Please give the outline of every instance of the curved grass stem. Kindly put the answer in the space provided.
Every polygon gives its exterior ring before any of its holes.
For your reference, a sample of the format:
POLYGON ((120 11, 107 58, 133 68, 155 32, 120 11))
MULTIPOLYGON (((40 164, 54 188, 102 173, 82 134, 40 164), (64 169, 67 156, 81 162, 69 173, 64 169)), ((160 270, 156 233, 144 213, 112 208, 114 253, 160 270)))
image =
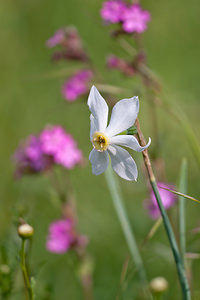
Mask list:
MULTIPOLYGON (((184 264, 180 254, 172 227, 170 223, 162 202, 156 181, 152 168, 150 159, 148 154, 148 150, 147 149, 142 152, 145 165, 147 170, 150 183, 158 204, 163 221, 164 225, 169 241, 171 247, 175 262, 179 279, 182 291, 183 296, 183 300, 191 300, 190 290, 186 276, 184 266, 184 264)), ((146 143, 142 132, 140 128, 139 120, 137 118, 136 120, 137 134, 141 145, 143 146, 147 144, 146 143)))

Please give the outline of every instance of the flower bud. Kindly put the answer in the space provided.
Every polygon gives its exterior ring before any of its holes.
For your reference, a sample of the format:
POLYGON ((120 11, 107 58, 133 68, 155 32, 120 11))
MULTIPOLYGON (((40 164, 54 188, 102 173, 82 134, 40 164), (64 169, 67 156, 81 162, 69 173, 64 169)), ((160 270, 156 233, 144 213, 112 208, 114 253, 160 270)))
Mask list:
POLYGON ((10 272, 10 268, 7 264, 4 264, 0 265, 0 273, 4 275, 8 275, 10 272))
POLYGON ((153 294, 161 294, 165 292, 168 288, 168 284, 167 280, 163 277, 157 277, 151 280, 149 285, 150 289, 151 290, 153 294))
POLYGON ((33 227, 28 224, 23 224, 19 226, 18 229, 18 233, 21 238, 29 238, 33 235, 34 231, 33 227))

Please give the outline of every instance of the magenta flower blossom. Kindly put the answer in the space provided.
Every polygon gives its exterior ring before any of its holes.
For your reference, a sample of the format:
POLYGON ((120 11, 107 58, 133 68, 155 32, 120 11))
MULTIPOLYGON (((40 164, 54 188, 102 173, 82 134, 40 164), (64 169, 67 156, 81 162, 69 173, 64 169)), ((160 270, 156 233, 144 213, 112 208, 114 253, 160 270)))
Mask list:
POLYGON ((66 100, 71 102, 76 100, 78 97, 87 93, 89 88, 89 85, 93 76, 92 72, 89 70, 81 70, 67 80, 64 84, 62 88, 62 93, 64 97, 66 100))
POLYGON ((40 139, 36 136, 30 136, 16 151, 13 157, 14 160, 17 166, 16 173, 16 177, 20 177, 24 174, 28 174, 41 172, 50 167, 51 165, 51 161, 48 157, 44 157, 41 147, 40 139))
POLYGON ((122 21, 123 12, 125 11, 126 7, 126 6, 122 1, 118 0, 109 0, 105 2, 104 1, 101 11, 101 16, 104 20, 109 22, 112 23, 117 23, 121 21, 122 21))
MULTIPOLYGON (((174 190, 174 186, 162 182, 158 182, 158 188, 162 201, 163 204, 166 210, 168 209, 175 204, 176 200, 176 196, 172 193, 168 191, 161 188, 160 187, 166 188, 169 189, 174 190)), ((151 189, 150 198, 151 199, 146 200, 144 204, 144 205, 147 210, 149 215, 152 219, 156 219, 160 217, 160 211, 154 194, 152 190, 151 189)))
POLYGON ((76 27, 72 26, 68 26, 57 30, 55 34, 52 37, 47 40, 46 45, 47 47, 52 48, 58 45, 60 46, 58 50, 55 51, 57 52, 53 52, 52 58, 54 61, 58 61, 62 59, 66 60, 70 60, 87 61, 88 57, 83 47, 83 44, 76 27))
POLYGON ((46 46, 50 48, 52 48, 57 45, 62 44, 60 43, 64 40, 65 36, 65 32, 64 29, 58 29, 53 36, 48 39, 46 43, 46 46))
POLYGON ((55 157, 55 161, 58 165, 59 164, 68 169, 72 169, 76 164, 80 164, 81 163, 83 159, 82 152, 78 149, 76 147, 72 147, 66 144, 56 153, 55 157))
POLYGON ((63 128, 60 126, 54 126, 43 130, 41 134, 40 133, 41 147, 44 154, 53 156, 54 162, 57 164, 59 164, 68 169, 72 169, 76 164, 80 164, 81 163, 83 158, 82 153, 77 147, 77 145, 74 139, 73 138, 70 134, 65 132, 63 128))
POLYGON ((34 163, 40 161, 42 156, 42 151, 40 141, 37 136, 30 136, 27 142, 26 148, 24 150, 24 154, 25 154, 27 158, 34 162, 34 163))
POLYGON ((44 129, 40 134, 41 146, 43 153, 47 154, 48 155, 56 155, 59 150, 66 145, 67 145, 70 147, 74 147, 76 144, 74 140, 70 134, 66 133, 64 129, 60 126, 52 126, 54 127, 49 127, 44 129))
POLYGON ((54 253, 61 254, 66 252, 71 249, 80 250, 86 246, 87 242, 87 238, 84 236, 78 234, 75 229, 75 225, 73 221, 70 219, 62 219, 54 222, 49 226, 49 232, 46 245, 47 250, 54 253))
POLYGON ((144 32, 147 28, 147 23, 150 21, 151 17, 149 12, 145 10, 142 10, 141 6, 138 4, 134 4, 127 8, 123 14, 123 24, 122 26, 125 32, 130 33, 135 32, 140 33, 144 32))
POLYGON ((114 55, 109 55, 107 58, 107 67, 113 69, 118 68, 120 61, 118 57, 114 55))
POLYGON ((128 62, 123 59, 121 59, 114 55, 109 55, 107 59, 107 67, 110 69, 117 69, 125 75, 127 76, 131 76, 135 75, 136 71, 134 67, 128 62))
POLYGON ((14 155, 14 160, 17 166, 16 175, 20 177, 25 174, 29 174, 42 172, 56 164, 62 165, 64 167, 68 169, 72 169, 76 165, 82 163, 83 158, 82 153, 78 148, 76 142, 70 134, 66 132, 61 126, 53 126, 44 129, 38 136, 30 136, 17 150, 14 155))
POLYGON ((48 250, 48 251, 56 253, 63 253, 67 251, 72 243, 74 239, 74 237, 72 231, 72 221, 69 219, 65 220, 59 220, 52 223, 51 224, 49 227, 49 233, 46 246, 48 250))

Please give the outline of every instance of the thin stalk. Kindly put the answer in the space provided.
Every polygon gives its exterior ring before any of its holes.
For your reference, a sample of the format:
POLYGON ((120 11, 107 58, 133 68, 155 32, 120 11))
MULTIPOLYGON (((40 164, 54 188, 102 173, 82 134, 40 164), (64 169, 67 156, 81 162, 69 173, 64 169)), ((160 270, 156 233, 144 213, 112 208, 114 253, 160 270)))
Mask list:
POLYGON ((92 278, 91 274, 86 274, 81 278, 81 282, 83 289, 83 296, 85 300, 91 300, 93 299, 92 282, 92 278))
MULTIPOLYGON (((150 183, 155 196, 157 201, 158 206, 160 210, 161 215, 163 219, 164 226, 167 234, 174 258, 180 283, 182 291, 183 296, 183 300, 191 300, 190 291, 185 272, 184 267, 183 261, 180 255, 175 236, 170 223, 162 202, 156 181, 152 168, 150 159, 148 154, 148 150, 147 149, 142 152, 145 165, 147 170, 150 183)), ((136 120, 137 134, 141 145, 143 146, 147 144, 146 143, 142 132, 140 128, 139 120, 137 118, 136 120)))
POLYGON ((138 271, 141 282, 146 285, 147 283, 147 279, 146 274, 141 256, 140 255, 135 238, 128 219, 123 202, 119 185, 116 181, 115 175, 112 170, 111 166, 109 164, 107 171, 105 172, 105 176, 108 186, 113 202, 116 211, 125 237, 133 260, 135 264, 138 271))
MULTIPOLYGON (((54 178, 57 184, 55 186, 56 189, 61 201, 62 207, 62 214, 64 218, 68 218, 71 219, 77 223, 78 221, 77 217, 76 202, 76 197, 74 188, 70 179, 70 175, 68 171, 66 171, 62 174, 60 171, 60 169, 56 169, 54 173, 54 178)), ((80 275, 79 279, 81 283, 83 291, 83 299, 88 300, 93 300, 93 283, 92 272, 88 266, 91 264, 88 261, 88 257, 85 248, 84 252, 78 253, 80 252, 77 252, 80 266, 83 265, 84 267, 82 268, 84 272, 81 272, 80 275)))
POLYGON ((93 259, 87 254, 86 249, 81 253, 76 253, 78 254, 79 262, 79 278, 82 286, 83 294, 83 299, 86 300, 92 300, 94 299, 93 294, 93 259))
POLYGON ((154 296, 154 300, 162 300, 163 298, 161 294, 160 295, 156 295, 154 296))
POLYGON ((163 221, 161 217, 154 223, 154 224, 150 230, 148 234, 144 240, 142 244, 142 247, 146 245, 146 244, 154 235, 162 223, 162 221, 163 221))
MULTIPOLYGON (((186 203, 185 202, 185 198, 179 196, 179 227, 180 245, 181 253, 183 261, 184 261, 185 254, 186 250, 185 228, 186 221, 185 220, 185 207, 186 203)), ((181 167, 180 178, 179 187, 179 191, 185 194, 187 193, 187 163, 186 159, 183 159, 181 167)))
POLYGON ((120 92, 121 93, 125 92, 125 89, 121 87, 111 85, 105 84, 96 83, 96 87, 101 91, 106 92, 112 94, 116 94, 117 96, 120 92))
POLYGON ((21 268, 24 280, 25 286, 27 290, 28 294, 30 300, 34 300, 34 295, 31 285, 29 276, 26 264, 25 255, 25 241, 27 241, 23 238, 22 237, 22 242, 20 252, 21 264, 21 268))
POLYGON ((117 293, 115 300, 120 300, 120 297, 123 283, 124 283, 127 272, 128 271, 129 261, 129 259, 131 258, 127 257, 124 262, 122 267, 122 271, 121 272, 119 285, 117 293))

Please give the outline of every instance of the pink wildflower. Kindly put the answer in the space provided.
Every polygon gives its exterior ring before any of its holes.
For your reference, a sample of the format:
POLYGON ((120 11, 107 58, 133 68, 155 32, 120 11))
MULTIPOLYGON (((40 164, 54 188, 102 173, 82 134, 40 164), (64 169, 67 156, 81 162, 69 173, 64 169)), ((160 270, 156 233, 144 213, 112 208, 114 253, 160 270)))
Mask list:
POLYGON ((101 17, 106 21, 113 23, 117 23, 121 21, 122 21, 122 17, 123 13, 125 10, 126 6, 122 1, 118 0, 109 0, 105 2, 104 1, 101 11, 101 17))
POLYGON ((59 220, 52 223, 51 224, 49 227, 49 233, 47 243, 46 245, 48 250, 51 252, 58 253, 63 253, 67 251, 72 243, 74 239, 73 233, 72 230, 72 221, 69 219, 65 220, 59 220))
POLYGON ((82 152, 78 149, 75 141, 71 135, 65 132, 63 128, 59 126, 54 126, 44 130, 40 135, 41 142, 42 146, 41 146, 44 153, 50 155, 52 155, 55 163, 63 166, 68 169, 72 168, 77 164, 81 163, 82 159, 82 152))
POLYGON ((92 72, 89 70, 81 70, 67 80, 64 84, 62 88, 62 93, 65 99, 71 102, 74 101, 80 96, 88 92, 88 90, 89 84, 93 76, 92 72))
POLYGON ((55 164, 59 164, 68 169, 72 168, 76 165, 81 163, 83 158, 82 153, 78 148, 76 142, 71 135, 64 130, 61 126, 54 126, 43 129, 39 136, 30 136, 17 150, 14 155, 14 160, 17 166, 16 175, 20 177, 25 174, 29 174, 42 172, 51 167, 55 164))
POLYGON ((43 130, 40 135, 41 145, 43 153, 50 155, 55 155, 61 148, 67 144, 68 146, 73 147, 74 147, 76 143, 75 142, 70 134, 66 133, 64 129, 60 126, 53 126, 43 130))
MULTIPOLYGON (((164 204, 165 209, 169 209, 172 205, 173 206, 176 200, 176 196, 172 193, 168 191, 161 188, 159 187, 161 187, 169 189, 174 190, 174 186, 162 182, 158 182, 158 189, 162 200, 163 206, 164 204)), ((154 194, 153 191, 151 191, 149 200, 145 201, 145 207, 148 211, 148 213, 152 219, 155 219, 159 217, 160 215, 160 211, 154 194)))
POLYGON ((119 64, 119 58, 117 56, 113 55, 109 55, 107 59, 107 67, 112 69, 117 68, 118 68, 119 64))
POLYGON ((55 162, 63 166, 68 169, 72 169, 76 164, 80 164, 83 158, 82 153, 80 150, 75 147, 72 147, 66 144, 66 145, 61 148, 55 155, 55 162))
POLYGON ((70 219, 63 219, 53 222, 49 227, 49 232, 46 245, 48 251, 59 254, 65 253, 66 252, 70 249, 80 250, 86 246, 87 242, 87 241, 86 237, 81 235, 76 232, 74 222, 70 219))
POLYGON ((147 24, 150 20, 151 19, 150 14, 148 11, 142 10, 141 6, 139 4, 135 4, 127 8, 123 14, 123 26, 122 24, 124 31, 125 31, 129 33, 135 32, 140 33, 144 32, 147 28, 147 24))
POLYGON ((76 27, 72 26, 67 26, 67 27, 57 30, 55 34, 46 42, 47 47, 51 48, 59 44, 60 48, 60 49, 53 53, 52 58, 54 61, 58 61, 62 59, 70 60, 87 61, 88 57, 83 47, 83 44, 76 27))
POLYGON ((132 65, 128 62, 123 59, 121 59, 117 57, 114 55, 110 55, 107 59, 107 67, 110 69, 117 69, 123 73, 123 74, 127 76, 131 76, 135 75, 136 71, 132 65))
POLYGON ((65 36, 65 32, 64 29, 60 29, 56 31, 54 35, 47 40, 46 45, 47 47, 51 48, 59 44, 63 41, 65 36))
POLYGON ((31 174, 41 172, 50 167, 52 163, 50 159, 48 157, 44 157, 41 147, 40 139, 36 136, 29 136, 28 138, 16 151, 13 158, 17 166, 16 171, 16 177, 20 177, 25 174, 31 174))

